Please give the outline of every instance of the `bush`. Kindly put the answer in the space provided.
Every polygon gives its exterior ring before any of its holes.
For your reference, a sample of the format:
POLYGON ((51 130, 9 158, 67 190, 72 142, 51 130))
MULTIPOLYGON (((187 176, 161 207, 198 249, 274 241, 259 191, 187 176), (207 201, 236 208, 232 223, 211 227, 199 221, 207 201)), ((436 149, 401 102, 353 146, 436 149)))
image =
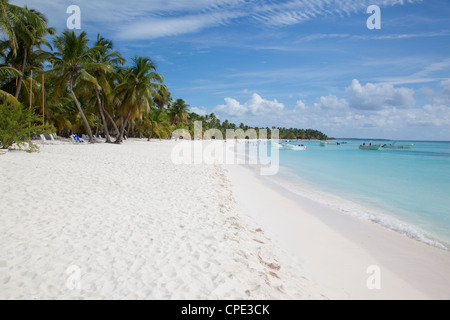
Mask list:
MULTIPOLYGON (((20 147, 25 145, 28 142, 29 134, 33 135, 54 132, 53 126, 45 125, 46 126, 36 124, 41 120, 41 116, 35 114, 35 108, 25 108, 21 106, 14 107, 10 105, 0 105, 0 145, 2 149, 7 149, 15 143, 20 147), (29 127, 29 123, 31 123, 30 129, 29 127)), ((28 149, 32 151, 37 149, 32 143, 28 149)))

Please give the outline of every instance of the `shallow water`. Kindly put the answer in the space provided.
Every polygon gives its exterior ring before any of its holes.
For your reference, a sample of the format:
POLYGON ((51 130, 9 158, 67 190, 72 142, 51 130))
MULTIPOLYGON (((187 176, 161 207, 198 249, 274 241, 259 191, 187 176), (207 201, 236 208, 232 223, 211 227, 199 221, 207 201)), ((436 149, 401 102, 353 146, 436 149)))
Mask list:
MULTIPOLYGON (((372 221, 421 241, 442 247, 450 248, 450 142, 398 141, 397 144, 415 144, 411 150, 381 149, 377 151, 359 150, 358 146, 364 141, 354 140, 346 140, 349 144, 321 146, 318 141, 287 142, 291 144, 303 144, 308 147, 306 151, 280 150, 280 172, 274 177, 269 177, 275 182, 284 187, 335 207, 350 214, 372 221)), ((393 142, 373 140, 373 144, 388 144, 393 142)))

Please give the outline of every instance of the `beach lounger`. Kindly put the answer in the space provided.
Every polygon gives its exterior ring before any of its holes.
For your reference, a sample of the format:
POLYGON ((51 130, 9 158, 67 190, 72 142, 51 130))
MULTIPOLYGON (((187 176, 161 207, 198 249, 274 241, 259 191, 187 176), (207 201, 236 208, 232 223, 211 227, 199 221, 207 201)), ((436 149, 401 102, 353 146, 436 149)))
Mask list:
POLYGON ((79 137, 77 136, 79 135, 72 135, 70 136, 72 140, 76 143, 85 143, 85 140, 84 140, 79 137))
POLYGON ((39 136, 41 140, 42 141, 46 144, 58 144, 58 143, 55 138, 55 135, 51 134, 41 134, 39 136))
POLYGON ((94 135, 93 137, 93 141, 97 143, 105 142, 100 138, 99 138, 94 135))
POLYGON ((46 134, 43 136, 47 139, 45 140, 48 141, 55 142, 56 140, 53 134, 46 134))

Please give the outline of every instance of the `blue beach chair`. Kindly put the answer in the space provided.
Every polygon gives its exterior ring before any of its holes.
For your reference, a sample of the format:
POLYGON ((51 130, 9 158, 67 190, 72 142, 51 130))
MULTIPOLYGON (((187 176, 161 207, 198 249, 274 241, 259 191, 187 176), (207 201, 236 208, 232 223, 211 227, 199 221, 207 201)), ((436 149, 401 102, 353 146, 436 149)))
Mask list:
POLYGON ((71 139, 76 143, 84 143, 86 142, 82 139, 77 136, 79 135, 71 135, 71 139))

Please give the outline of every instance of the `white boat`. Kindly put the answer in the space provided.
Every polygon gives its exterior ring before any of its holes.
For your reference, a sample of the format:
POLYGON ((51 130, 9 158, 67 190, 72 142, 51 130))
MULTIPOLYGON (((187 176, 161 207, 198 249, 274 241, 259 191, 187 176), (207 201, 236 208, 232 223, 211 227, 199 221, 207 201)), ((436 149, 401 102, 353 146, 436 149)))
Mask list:
POLYGON ((306 146, 301 145, 297 145, 296 147, 296 145, 286 144, 282 144, 283 149, 288 150, 302 151, 306 150, 306 146))
POLYGON ((275 142, 271 142, 271 147, 274 148, 282 149, 283 147, 283 145, 279 143, 275 142))
POLYGON ((415 144, 401 145, 397 145, 395 141, 394 143, 387 145, 389 144, 385 144, 381 147, 383 148, 388 149, 411 149, 414 145, 415 144))
POLYGON ((325 147, 329 145, 340 145, 341 143, 337 141, 321 141, 320 144, 320 146, 325 147))

